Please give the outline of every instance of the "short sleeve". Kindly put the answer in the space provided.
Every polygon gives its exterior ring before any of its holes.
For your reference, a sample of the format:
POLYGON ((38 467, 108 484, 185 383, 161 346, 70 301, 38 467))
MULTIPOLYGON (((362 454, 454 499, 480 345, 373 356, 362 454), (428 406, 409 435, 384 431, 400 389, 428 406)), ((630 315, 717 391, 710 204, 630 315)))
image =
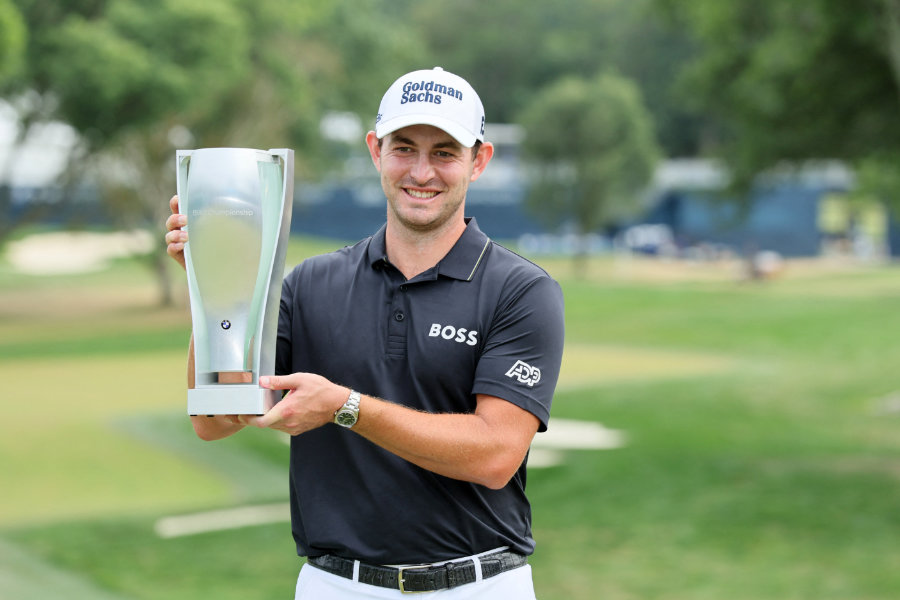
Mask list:
POLYGON ((564 301, 560 285, 547 275, 535 279, 504 300, 493 320, 476 368, 473 394, 486 394, 504 399, 530 412, 540 419, 540 431, 546 430, 553 396, 559 375, 564 342, 564 301))

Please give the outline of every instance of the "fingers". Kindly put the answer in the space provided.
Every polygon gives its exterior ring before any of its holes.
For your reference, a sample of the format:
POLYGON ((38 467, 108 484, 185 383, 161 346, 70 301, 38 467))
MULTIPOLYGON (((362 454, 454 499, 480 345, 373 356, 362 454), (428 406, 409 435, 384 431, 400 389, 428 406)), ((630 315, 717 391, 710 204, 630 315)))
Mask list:
POLYGON ((263 416, 242 417, 242 422, 255 427, 276 429, 294 436, 333 421, 334 408, 328 394, 336 386, 323 377, 307 373, 300 372, 287 375, 275 376, 264 376, 259 378, 259 383, 262 388, 274 390, 291 390, 263 416))
POLYGON ((169 230, 166 234, 165 237, 166 242, 169 243, 186 242, 188 238, 188 233, 185 231, 177 228, 169 230))
POLYGON ((183 215, 173 215, 167 222, 167 226, 168 230, 165 236, 165 240, 167 244, 182 243, 186 242, 188 239, 188 233, 178 227, 177 223, 187 221, 183 215), (170 221, 175 222, 170 226, 170 221))
POLYGON ((294 375, 280 376, 262 376, 259 380, 260 386, 268 389, 277 390, 285 390, 298 388, 299 383, 298 378, 295 373, 294 375))
MULTIPOLYGON (((283 418, 282 412, 285 406, 279 403, 274 406, 267 412, 263 415, 259 416, 253 415, 239 415, 236 417, 241 424, 255 427, 264 428, 272 427, 279 424, 283 418)), ((283 430, 281 427, 275 427, 273 428, 283 430)))
POLYGON ((184 246, 188 239, 188 233, 179 229, 175 229, 168 232, 165 237, 167 254, 178 262, 183 264, 184 258, 184 246))
POLYGON ((188 233, 182 229, 187 223, 187 216, 179 213, 179 200, 177 194, 170 199, 169 204, 173 214, 168 217, 165 224, 167 231, 165 237, 167 254, 183 267, 185 266, 184 257, 184 248, 185 244, 188 240, 188 233))
MULTIPOLYGON (((282 413, 287 403, 277 403, 267 412, 263 416, 239 415, 240 422, 246 425, 262 428, 267 428, 277 424, 281 421, 283 417, 282 413)), ((264 376, 259 378, 259 383, 261 387, 274 390, 281 389, 292 389, 291 382, 292 376, 264 376)))
POLYGON ((167 218, 165 223, 167 231, 171 232, 172 231, 179 230, 187 224, 187 219, 186 215, 180 214, 172 214, 167 218))
MULTIPOLYGON (((171 198, 169 202, 172 213, 166 220, 166 228, 169 233, 179 230, 187 224, 187 217, 179 212, 179 200, 177 194, 171 198)), ((180 240, 172 238, 167 234, 167 242, 179 241, 180 240)))

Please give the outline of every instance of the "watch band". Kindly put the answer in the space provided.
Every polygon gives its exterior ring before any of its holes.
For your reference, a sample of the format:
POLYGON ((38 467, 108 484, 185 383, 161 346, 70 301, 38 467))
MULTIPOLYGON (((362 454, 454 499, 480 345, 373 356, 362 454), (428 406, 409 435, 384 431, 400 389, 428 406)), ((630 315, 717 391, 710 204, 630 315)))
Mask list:
POLYGON ((359 392, 351 389, 348 399, 334 414, 334 423, 345 428, 351 428, 357 423, 359 412, 359 406, 361 397, 359 392))

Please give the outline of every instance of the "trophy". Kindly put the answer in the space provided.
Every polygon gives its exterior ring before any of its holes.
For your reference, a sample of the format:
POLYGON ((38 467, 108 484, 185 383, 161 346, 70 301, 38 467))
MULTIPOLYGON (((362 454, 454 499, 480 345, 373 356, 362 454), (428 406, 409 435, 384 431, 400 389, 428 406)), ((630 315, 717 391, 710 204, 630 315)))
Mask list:
POLYGON ((208 148, 176 151, 177 185, 181 213, 186 214, 189 237, 184 250, 190 301, 194 347, 195 386, 188 390, 188 415, 244 414, 262 415, 280 398, 280 392, 259 387, 259 376, 274 374, 276 340, 283 274, 293 200, 293 149, 262 150, 238 148, 208 148))

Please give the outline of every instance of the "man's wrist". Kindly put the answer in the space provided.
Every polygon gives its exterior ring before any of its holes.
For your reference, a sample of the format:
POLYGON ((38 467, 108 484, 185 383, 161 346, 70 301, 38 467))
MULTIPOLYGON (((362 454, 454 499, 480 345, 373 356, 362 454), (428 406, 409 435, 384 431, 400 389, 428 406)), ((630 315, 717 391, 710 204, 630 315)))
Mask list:
POLYGON ((358 422, 359 417, 361 396, 359 392, 349 389, 344 403, 335 411, 334 415, 333 422, 338 425, 345 428, 350 429, 358 422))

